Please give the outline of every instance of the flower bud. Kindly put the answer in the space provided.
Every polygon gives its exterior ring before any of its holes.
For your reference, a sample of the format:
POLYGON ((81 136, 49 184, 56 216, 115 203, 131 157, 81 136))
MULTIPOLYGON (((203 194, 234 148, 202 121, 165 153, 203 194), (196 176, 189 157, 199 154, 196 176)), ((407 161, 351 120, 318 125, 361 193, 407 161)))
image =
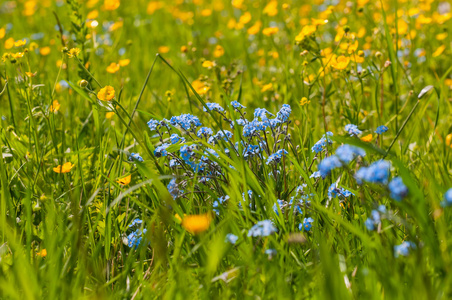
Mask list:
POLYGON ((85 80, 83 79, 79 81, 79 85, 82 89, 83 88, 87 87, 89 83, 85 80))

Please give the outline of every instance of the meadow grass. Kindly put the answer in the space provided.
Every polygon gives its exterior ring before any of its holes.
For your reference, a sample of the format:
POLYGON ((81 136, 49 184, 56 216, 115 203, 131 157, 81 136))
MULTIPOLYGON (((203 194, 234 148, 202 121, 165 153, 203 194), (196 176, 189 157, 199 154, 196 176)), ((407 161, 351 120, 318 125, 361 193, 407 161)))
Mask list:
POLYGON ((276 299, 437 299, 451 297, 452 191, 450 154, 452 150, 451 105, 451 4, 447 1, 336 1, 176 0, 172 1, 114 0, 31 0, 23 1, 0 1, 0 101, 2 158, 0 162, 0 299, 195 299, 199 298, 276 299))

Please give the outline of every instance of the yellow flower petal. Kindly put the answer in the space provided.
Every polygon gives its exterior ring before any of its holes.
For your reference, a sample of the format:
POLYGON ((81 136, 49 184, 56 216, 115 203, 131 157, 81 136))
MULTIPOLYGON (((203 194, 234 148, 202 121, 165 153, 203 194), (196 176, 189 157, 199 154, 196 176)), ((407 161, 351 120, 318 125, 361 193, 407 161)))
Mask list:
POLYGON ((182 225, 185 229, 191 233, 196 234, 202 233, 202 232, 206 231, 209 227, 212 219, 210 215, 211 214, 203 214, 201 215, 193 215, 185 216, 182 221, 182 225))
POLYGON ((68 162, 62 165, 59 165, 55 168, 53 168, 53 171, 57 173, 67 173, 71 171, 71 170, 75 165, 70 162, 68 162))
POLYGON ((131 174, 127 176, 119 179, 118 178, 117 182, 124 186, 130 184, 131 180, 131 174))
POLYGON ((106 86, 100 90, 97 95, 98 99, 102 101, 108 101, 112 100, 115 96, 115 91, 113 87, 109 86, 106 86))

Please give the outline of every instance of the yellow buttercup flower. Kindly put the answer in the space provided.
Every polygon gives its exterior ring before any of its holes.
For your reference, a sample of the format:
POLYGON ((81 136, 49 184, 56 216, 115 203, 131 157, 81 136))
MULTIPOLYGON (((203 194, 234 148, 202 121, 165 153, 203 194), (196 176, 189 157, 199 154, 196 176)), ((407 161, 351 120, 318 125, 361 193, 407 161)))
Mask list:
POLYGON ((252 17, 250 13, 249 12, 245 12, 239 19, 239 23, 244 24, 246 24, 250 22, 252 17))
POLYGON ((446 48, 446 46, 445 45, 441 45, 441 46, 436 49, 436 50, 432 55, 432 57, 436 57, 442 54, 446 48))
POLYGON ((309 36, 316 32, 317 28, 317 26, 313 25, 307 25, 303 27, 299 34, 295 37, 295 41, 298 42, 302 41, 306 36, 309 36))
POLYGON ((370 135, 367 135, 363 137, 361 137, 361 140, 365 142, 371 142, 373 137, 372 134, 368 134, 370 135))
POLYGON ((264 28, 262 32, 264 35, 269 36, 276 34, 279 30, 279 28, 277 27, 267 27, 269 28, 264 28))
POLYGON ((53 168, 53 171, 57 173, 67 173, 71 171, 71 170, 75 165, 70 162, 68 162, 62 165, 58 165, 57 167, 53 168))
POLYGON ((119 63, 118 61, 119 66, 123 67, 129 65, 130 61, 130 59, 121 59, 123 60, 119 60, 119 63))
POLYGON ((271 83, 269 83, 263 86, 262 87, 261 92, 265 92, 269 90, 273 87, 273 84, 271 83))
POLYGON ((20 47, 25 45, 26 44, 26 40, 24 38, 23 40, 19 40, 14 43, 15 48, 16 47, 20 47))
POLYGON ((241 9, 243 4, 243 1, 245 0, 232 0, 231 5, 232 3, 232 6, 238 9, 241 9))
POLYGON ((79 48, 71 48, 67 53, 68 57, 70 58, 77 57, 81 51, 79 48))
POLYGON ((163 7, 163 3, 159 1, 150 1, 147 7, 147 14, 151 15, 154 14, 155 11, 163 7))
POLYGON ((115 114, 114 112, 107 112, 105 116, 107 119, 111 119, 115 114))
POLYGON ((348 65, 350 61, 350 57, 340 56, 336 59, 336 61, 332 63, 332 67, 338 70, 342 70, 346 68, 348 65))
POLYGON ((192 86, 199 95, 203 95, 207 93, 210 89, 210 87, 206 86, 205 83, 197 79, 198 80, 196 80, 192 82, 192 86))
POLYGON ((445 142, 446 146, 448 146, 452 148, 452 133, 451 133, 447 135, 446 138, 445 142))
POLYGON ((47 250, 45 249, 43 249, 35 254, 38 256, 43 257, 43 258, 47 256, 47 250))
POLYGON ((328 23, 328 20, 324 19, 319 19, 311 18, 311 21, 312 25, 318 26, 319 25, 324 25, 328 23))
POLYGON ((277 15, 278 11, 277 6, 278 6, 278 2, 276 0, 272 0, 265 6, 263 10, 263 14, 265 14, 269 16, 273 16, 277 15))
POLYGON ((130 184, 131 180, 131 174, 127 176, 119 179, 118 178, 117 183, 118 183, 124 186, 130 184))
POLYGON ((92 20, 93 20, 97 18, 99 14, 98 10, 92 10, 94 11, 90 11, 87 15, 87 19, 92 20))
POLYGON ((54 100, 52 104, 49 109, 50 109, 51 112, 55 113, 60 109, 60 105, 58 101, 59 100, 54 100))
POLYGON ((444 40, 446 37, 447 39, 448 33, 446 32, 438 34, 434 37, 439 41, 444 40))
POLYGON ((257 35, 255 34, 259 33, 261 26, 262 26, 262 22, 261 21, 257 21, 254 25, 249 28, 248 27, 247 33, 250 35, 257 35))
POLYGON ((210 69, 216 66, 216 63, 213 61, 206 60, 202 63, 202 67, 210 69))
POLYGON ((201 233, 205 231, 209 228, 212 218, 211 218, 210 214, 203 214, 199 215, 191 215, 185 216, 182 220, 182 226, 189 232, 193 234, 197 234, 201 233))
POLYGON ((303 106, 310 103, 310 99, 309 101, 307 97, 303 97, 300 102, 300 105, 303 106))
POLYGON ((167 46, 161 46, 158 48, 158 52, 164 54, 169 52, 170 50, 171 49, 167 46))
POLYGON ((115 63, 111 63, 106 69, 107 72, 113 74, 117 72, 120 68, 119 64, 115 63))
POLYGON ((15 42, 13 38, 11 38, 13 37, 9 38, 5 41, 4 46, 4 48, 8 50, 12 48, 13 47, 15 42))
POLYGON ((213 56, 216 58, 223 56, 225 52, 224 53, 224 49, 221 45, 217 45, 215 48, 214 53, 213 51, 213 56))
POLYGON ((116 10, 120 5, 120 1, 118 0, 105 0, 104 2, 104 6, 103 6, 105 10, 111 10, 109 11, 116 10))
POLYGON ((113 87, 111 86, 106 86, 100 90, 97 95, 97 98, 102 101, 108 101, 112 100, 115 96, 115 91, 113 87))
POLYGON ((45 47, 43 47, 39 49, 40 53, 42 56, 46 56, 50 54, 51 50, 51 48, 47 46, 45 47))
POLYGON ((6 32, 5 28, 0 28, 0 39, 3 39, 6 33, 6 32))
POLYGON ((211 15, 212 14, 212 10, 210 9, 203 9, 201 12, 201 14, 203 17, 207 17, 211 15))

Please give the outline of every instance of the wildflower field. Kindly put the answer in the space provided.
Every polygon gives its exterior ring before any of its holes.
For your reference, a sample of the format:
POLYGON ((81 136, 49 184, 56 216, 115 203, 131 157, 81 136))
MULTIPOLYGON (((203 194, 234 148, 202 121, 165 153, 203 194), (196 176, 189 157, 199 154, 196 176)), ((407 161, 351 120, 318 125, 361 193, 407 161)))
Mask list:
POLYGON ((261 0, 16 0, 0 0, 0 147, 0 299, 445 299, 452 298, 452 35, 452 3, 447 0, 356 0, 309 0, 303 1, 261 0))

